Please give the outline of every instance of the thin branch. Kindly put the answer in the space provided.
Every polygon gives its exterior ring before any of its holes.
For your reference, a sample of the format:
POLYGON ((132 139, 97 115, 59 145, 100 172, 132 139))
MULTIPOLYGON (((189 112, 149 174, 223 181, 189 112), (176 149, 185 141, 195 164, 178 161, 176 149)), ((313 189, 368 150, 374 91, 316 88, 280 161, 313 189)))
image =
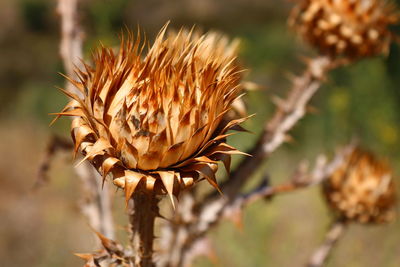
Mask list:
MULTIPOLYGON (((308 170, 308 164, 304 163, 299 164, 299 166, 288 182, 274 186, 269 185, 268 176, 261 183, 248 193, 237 196, 235 200, 228 205, 224 207, 222 215, 227 218, 240 225, 242 213, 246 206, 251 204, 259 200, 268 198, 285 193, 291 192, 318 185, 330 176, 338 167, 342 165, 346 158, 354 150, 354 145, 350 144, 337 152, 333 160, 328 163, 326 157, 323 155, 318 156, 315 162, 314 168, 312 170, 308 170)), ((207 230, 205 230, 202 234, 200 239, 196 240, 189 250, 186 251, 185 258, 189 259, 193 258, 192 254, 197 254, 196 247, 196 242, 202 242, 207 230)))
POLYGON ((43 186, 43 185, 47 184, 49 180, 48 176, 48 172, 53 158, 58 151, 66 150, 70 151, 73 147, 71 141, 56 135, 52 135, 54 136, 51 136, 50 140, 46 148, 45 154, 38 169, 37 179, 33 187, 33 190, 37 190, 43 186))
POLYGON ((277 108, 271 120, 267 122, 261 135, 249 153, 252 157, 245 158, 228 179, 221 187, 224 194, 228 199, 234 197, 241 189, 244 184, 252 175, 256 171, 263 161, 281 145, 288 140, 288 133, 299 121, 306 113, 307 106, 310 100, 321 86, 327 73, 333 68, 338 66, 328 57, 319 57, 308 61, 306 70, 301 76, 293 78, 293 86, 285 99, 274 98, 277 108))
POLYGON ((333 223, 331 227, 327 233, 324 241, 314 252, 310 259, 309 263, 306 265, 309 267, 319 267, 323 266, 326 262, 331 252, 338 240, 342 237, 347 224, 343 221, 342 220, 338 220, 333 223))
MULTIPOLYGON (((111 192, 107 183, 102 189, 102 179, 90 164, 86 163, 76 167, 76 171, 81 180, 84 196, 81 207, 83 213, 86 217, 93 228, 97 231, 112 239, 115 238, 113 220, 111 209, 111 200, 110 196, 111 192)), ((60 16, 61 22, 61 30, 60 53, 67 76, 75 80, 76 76, 73 69, 81 67, 83 39, 83 30, 79 24, 78 9, 79 0, 58 0, 57 12, 60 16)), ((70 83, 66 83, 66 90, 71 91, 77 90, 70 83)))
POLYGON ((75 168, 75 170, 81 182, 81 187, 82 197, 80 201, 80 208, 82 213, 86 218, 93 229, 112 239, 115 237, 115 233, 112 212, 112 202, 111 195, 112 191, 109 184, 106 182, 102 188, 102 178, 93 167, 90 163, 85 161, 82 164, 75 168))
POLYGON ((222 215, 224 207, 233 201, 242 188, 245 183, 259 167, 263 161, 284 142, 288 131, 305 115, 307 105, 320 86, 327 72, 335 66, 329 57, 320 57, 309 61, 307 69, 302 76, 298 77, 293 80, 293 86, 286 99, 281 100, 273 117, 267 124, 261 136, 254 146, 250 151, 251 157, 245 158, 232 174, 230 178, 221 186, 224 193, 224 198, 216 197, 211 197, 205 201, 199 214, 198 233, 206 233, 207 229, 217 222, 222 215))
POLYGON ((331 176, 338 167, 342 165, 348 155, 353 151, 354 147, 353 145, 349 145, 337 153, 332 161, 328 163, 326 157, 323 155, 318 156, 313 170, 309 171, 307 163, 301 163, 292 177, 288 182, 271 187, 265 179, 254 189, 248 193, 237 196, 236 199, 224 208, 224 216, 229 218, 231 214, 238 214, 248 205, 256 201, 274 196, 282 193, 286 193, 317 185, 321 183, 326 179, 331 176))
POLYGON ((193 212, 193 208, 195 204, 195 198, 191 191, 185 191, 180 196, 179 203, 172 219, 168 221, 164 221, 161 228, 160 241, 160 249, 158 252, 157 266, 166 266, 170 267, 179 266, 187 266, 182 262, 183 260, 182 253, 184 244, 187 242, 188 235, 190 231, 190 225, 195 219, 193 212))
MULTIPOLYGON (((78 14, 78 6, 79 0, 58 0, 57 12, 60 16, 61 22, 61 30, 60 53, 61 57, 63 61, 65 71, 67 75, 73 78, 75 77, 74 70, 76 66, 81 67, 81 61, 79 60, 83 58, 82 48, 83 44, 83 38, 84 34, 78 22, 79 21, 78 14)), ((71 87, 67 88, 70 89, 71 87)))

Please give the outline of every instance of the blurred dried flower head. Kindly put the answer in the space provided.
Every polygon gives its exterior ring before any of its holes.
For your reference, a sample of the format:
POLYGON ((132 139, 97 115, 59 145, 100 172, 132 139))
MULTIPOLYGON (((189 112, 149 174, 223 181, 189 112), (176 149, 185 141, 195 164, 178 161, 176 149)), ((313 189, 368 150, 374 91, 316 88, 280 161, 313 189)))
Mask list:
POLYGON ((293 10, 288 23, 297 30, 304 39, 323 53, 332 57, 344 57, 351 60, 377 55, 382 53, 387 54, 391 42, 394 36, 389 29, 389 25, 396 24, 399 20, 399 14, 393 4, 389 4, 386 0, 299 0, 299 2, 293 10))
POLYGON ((363 223, 380 223, 390 221, 394 219, 395 211, 395 187, 393 182, 391 169, 387 166, 385 162, 378 161, 373 155, 356 147, 347 157, 342 164, 324 184, 324 192, 327 200, 331 208, 343 219, 363 223))
POLYGON ((135 38, 131 33, 125 42, 121 37, 121 46, 117 55, 109 48, 98 49, 93 55, 94 67, 85 64, 85 71, 77 70, 79 81, 70 80, 80 91, 81 96, 65 92, 72 100, 58 116, 74 116, 71 133, 75 144, 75 152, 79 150, 85 155, 84 160, 89 160, 105 178, 109 174, 112 178, 114 184, 125 189, 127 201, 136 189, 147 190, 158 194, 167 193, 171 196, 178 194, 180 190, 204 178, 212 185, 218 189, 215 175, 218 161, 222 161, 229 171, 230 155, 242 153, 225 143, 228 129, 241 128, 237 125, 246 119, 227 120, 225 116, 241 89, 240 81, 241 75, 236 62, 237 42, 229 42, 227 38, 216 33, 199 34, 195 32, 184 30, 166 33, 167 24, 160 32, 145 56, 142 56, 145 45, 141 45, 140 36, 135 38))

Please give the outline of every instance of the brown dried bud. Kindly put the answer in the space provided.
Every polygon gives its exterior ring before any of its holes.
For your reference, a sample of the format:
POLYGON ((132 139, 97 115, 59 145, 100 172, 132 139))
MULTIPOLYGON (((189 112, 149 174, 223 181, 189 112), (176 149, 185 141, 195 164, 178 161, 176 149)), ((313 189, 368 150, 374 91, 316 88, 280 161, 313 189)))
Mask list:
POLYGON ((346 157, 342 165, 338 167, 329 179, 324 182, 324 193, 331 208, 343 219, 363 223, 379 223, 391 221, 394 217, 395 213, 395 189, 391 170, 385 162, 378 161, 373 155, 358 148, 356 148, 351 154, 346 157))
POLYGON ((389 29, 389 25, 396 24, 399 20, 399 14, 393 5, 384 0, 299 0, 299 2, 293 10, 289 20, 289 24, 298 31, 299 35, 322 53, 334 57, 344 57, 351 60, 377 55, 382 53, 387 54, 393 35, 389 29))
POLYGON ((109 173, 115 185, 125 189, 127 201, 138 187, 159 193, 178 194, 180 190, 193 184, 203 177, 218 189, 215 173, 217 169, 217 162, 222 161, 229 170, 230 155, 242 153, 225 143, 227 132, 246 119, 226 120, 225 116, 241 89, 240 81, 241 75, 236 63, 236 42, 231 43, 224 37, 215 33, 202 35, 184 30, 166 34, 167 24, 160 32, 144 58, 142 57, 144 46, 140 44, 140 37, 135 39, 130 33, 128 40, 121 40, 121 46, 118 54, 107 48, 101 48, 93 55, 94 67, 85 64, 85 71, 76 70, 80 81, 69 80, 80 90, 81 96, 65 92, 72 100, 58 116, 74 116, 71 133, 75 144, 75 151, 80 150, 85 156, 83 160, 89 160, 105 178, 109 173))

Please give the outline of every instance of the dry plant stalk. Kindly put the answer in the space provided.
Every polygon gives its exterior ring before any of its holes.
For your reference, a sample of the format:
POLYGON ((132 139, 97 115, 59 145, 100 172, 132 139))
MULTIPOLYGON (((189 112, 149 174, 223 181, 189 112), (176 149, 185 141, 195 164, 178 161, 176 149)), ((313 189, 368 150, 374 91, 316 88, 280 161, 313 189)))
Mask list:
POLYGON ((230 217, 239 215, 245 207, 250 204, 261 199, 266 199, 282 193, 287 193, 313 186, 319 185, 335 173, 340 166, 342 166, 347 158, 352 152, 354 148, 353 145, 349 145, 340 150, 330 162, 328 162, 326 156, 322 155, 318 156, 315 161, 314 168, 310 170, 307 162, 301 162, 289 181, 279 185, 269 185, 268 178, 264 180, 257 186, 248 193, 238 195, 232 203, 224 209, 224 213, 225 217, 230 217))
POLYGON ((265 123, 264 129, 255 145, 251 148, 249 154, 253 156, 244 160, 232 174, 229 180, 221 187, 224 193, 228 196, 236 195, 242 186, 251 176, 257 169, 260 164, 266 159, 281 145, 290 139, 288 133, 299 121, 306 113, 308 103, 320 87, 329 71, 339 66, 338 62, 333 62, 331 58, 322 56, 314 59, 306 60, 307 67, 305 72, 300 76, 292 78, 293 86, 287 95, 286 99, 274 98, 274 103, 278 106, 271 119, 265 123))
POLYGON ((45 154, 39 166, 36 183, 35 184, 33 188, 35 190, 39 189, 41 187, 45 184, 47 184, 49 179, 47 175, 52 161, 53 156, 59 151, 62 150, 66 150, 70 151, 73 147, 71 142, 68 140, 56 135, 52 135, 54 136, 51 136, 50 140, 46 148, 45 154))
MULTIPOLYGON (((114 238, 113 216, 112 218, 110 192, 108 186, 102 188, 101 183, 98 178, 98 174, 94 172, 90 165, 85 164, 75 168, 77 174, 81 180, 85 198, 82 200, 81 209, 89 223, 93 228, 110 238, 114 238)), ((78 22, 78 8, 79 0, 58 0, 57 11, 61 19, 61 33, 60 52, 64 65, 65 70, 67 75, 74 79, 76 76, 74 72, 74 67, 82 67, 81 60, 82 56, 83 32, 78 22)), ((66 90, 71 93, 77 92, 74 87, 66 83, 66 90)))
POLYGON ((150 194, 141 192, 137 192, 132 197, 130 204, 129 210, 131 233, 130 241, 134 252, 132 263, 133 262, 134 266, 155 266, 153 259, 153 242, 155 238, 154 233, 154 227, 155 219, 159 214, 159 209, 158 204, 160 199, 154 194, 150 194), (138 229, 143 229, 140 231, 136 230, 138 229))
POLYGON ((310 267, 319 267, 323 266, 326 262, 332 250, 342 236, 346 227, 346 223, 340 220, 337 220, 332 224, 325 237, 325 239, 321 246, 316 249, 316 250, 311 257, 307 266, 310 267))

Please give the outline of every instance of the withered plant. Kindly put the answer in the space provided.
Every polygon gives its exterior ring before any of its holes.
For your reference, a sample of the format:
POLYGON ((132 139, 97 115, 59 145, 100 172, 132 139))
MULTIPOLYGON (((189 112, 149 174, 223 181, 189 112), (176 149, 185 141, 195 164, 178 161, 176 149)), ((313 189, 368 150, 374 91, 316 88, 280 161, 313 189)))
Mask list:
POLYGON ((231 155, 244 154, 226 143, 226 138, 233 133, 229 130, 244 130, 239 124, 248 118, 243 115, 242 103, 238 101, 244 86, 241 82, 241 70, 237 62, 237 44, 220 34, 212 32, 202 34, 194 30, 170 31, 166 25, 161 29, 154 42, 147 50, 138 33, 122 34, 118 51, 101 46, 93 55, 91 61, 82 62, 82 31, 77 19, 77 1, 59 0, 59 13, 62 19, 62 34, 61 51, 69 84, 62 91, 72 99, 57 116, 72 116, 71 133, 74 153, 83 155, 78 165, 88 162, 93 166, 85 165, 86 172, 96 170, 100 175, 91 173, 86 188, 94 196, 84 204, 96 211, 86 213, 104 248, 96 253, 79 254, 86 262, 86 266, 189 266, 197 255, 207 253, 207 232, 225 218, 239 218, 243 209, 250 203, 279 193, 288 192, 322 183, 330 207, 334 210, 333 227, 328 233, 326 241, 310 259, 309 266, 321 266, 326 260, 331 249, 343 231, 343 225, 351 221, 366 222, 387 222, 393 217, 394 189, 390 169, 369 154, 350 145, 339 151, 330 162, 323 154, 317 158, 313 170, 301 163, 287 183, 272 186, 265 180, 244 195, 243 188, 253 175, 279 146, 290 139, 288 132, 305 116, 309 102, 321 86, 330 71, 364 58, 387 53, 391 41, 395 38, 387 26, 398 22, 398 15, 393 6, 378 0, 301 0, 290 15, 289 23, 298 34, 320 52, 319 56, 305 60, 306 68, 304 73, 292 79, 292 86, 284 99, 273 97, 276 109, 271 119, 267 120, 257 141, 233 171, 229 172, 231 155), (124 191, 129 219, 130 244, 124 246, 114 240, 108 190, 100 189, 110 183, 124 191), (201 198, 196 192, 196 183, 207 180, 215 189, 201 198), (164 218, 158 202, 166 196, 170 198, 171 215, 164 218), (219 185, 216 173, 220 161, 231 175, 219 185), (155 245, 154 222, 157 217, 163 218, 159 226, 160 235, 155 245), (232 117, 231 109, 239 106, 239 112, 232 117))
POLYGON ((393 221, 395 216, 396 195, 392 170, 385 161, 379 160, 373 154, 353 145, 348 145, 348 151, 343 157, 341 162, 330 175, 329 174, 322 184, 323 194, 332 213, 333 222, 326 236, 326 240, 314 253, 309 262, 309 266, 321 266, 329 255, 329 252, 342 235, 346 227, 350 223, 373 224, 379 224, 393 221))
POLYGON ((178 196, 180 191, 195 184, 198 180, 205 179, 219 191, 215 176, 218 161, 222 161, 229 171, 230 155, 242 153, 225 143, 227 131, 233 129, 245 119, 230 120, 225 116, 240 91, 240 72, 235 63, 235 45, 229 43, 225 38, 214 33, 202 35, 183 30, 165 35, 167 25, 161 31, 142 61, 142 52, 144 45, 140 43, 140 37, 135 38, 131 34, 125 42, 122 38, 119 52, 116 56, 111 49, 102 48, 93 55, 94 67, 84 64, 85 71, 76 70, 80 82, 69 79, 79 91, 80 95, 62 90, 72 99, 58 116, 73 116, 71 130, 75 153, 79 150, 85 155, 81 162, 89 160, 103 177, 103 184, 109 174, 113 184, 124 189, 127 205, 132 196, 134 207, 131 218, 134 245, 142 254, 136 264, 147 258, 151 260, 154 218, 158 215, 158 195, 168 194, 174 207, 173 195, 178 196))
POLYGON ((393 33, 390 31, 389 26, 396 24, 399 20, 399 14, 393 5, 384 0, 301 0, 293 10, 289 22, 307 42, 314 46, 322 53, 335 57, 341 56, 351 60, 355 60, 365 57, 388 53, 390 44, 394 37, 393 33))

